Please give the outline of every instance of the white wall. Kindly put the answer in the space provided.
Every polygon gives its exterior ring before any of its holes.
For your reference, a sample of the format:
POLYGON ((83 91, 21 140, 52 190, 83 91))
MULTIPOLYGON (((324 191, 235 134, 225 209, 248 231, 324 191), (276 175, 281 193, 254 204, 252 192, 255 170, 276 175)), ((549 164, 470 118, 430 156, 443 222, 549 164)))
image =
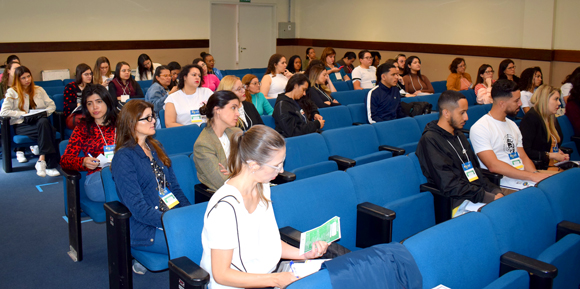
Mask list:
POLYGON ((579 15, 580 11, 580 1, 576 0, 557 0, 555 10, 554 33, 554 49, 575 50, 580 50, 580 39, 578 31, 580 27, 580 19, 579 15))

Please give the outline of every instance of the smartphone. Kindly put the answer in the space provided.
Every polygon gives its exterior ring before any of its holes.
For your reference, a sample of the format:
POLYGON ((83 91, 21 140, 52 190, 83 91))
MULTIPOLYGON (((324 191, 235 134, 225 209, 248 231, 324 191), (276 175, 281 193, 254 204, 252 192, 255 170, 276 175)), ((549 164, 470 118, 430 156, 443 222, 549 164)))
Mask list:
POLYGON ((341 69, 345 66, 341 66, 339 67, 337 68, 340 69, 341 69))

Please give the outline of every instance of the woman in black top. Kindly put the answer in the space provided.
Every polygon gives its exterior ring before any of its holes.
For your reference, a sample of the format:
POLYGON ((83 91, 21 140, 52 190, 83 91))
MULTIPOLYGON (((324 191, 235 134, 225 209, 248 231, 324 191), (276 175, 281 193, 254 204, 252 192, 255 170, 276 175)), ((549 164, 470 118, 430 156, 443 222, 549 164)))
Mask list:
POLYGON ((513 60, 509 59, 505 59, 499 64, 498 79, 506 79, 511 80, 517 83, 519 83, 520 78, 516 76, 515 69, 516 68, 514 63, 513 60))
POLYGON ((330 80, 326 70, 324 67, 316 66, 312 67, 309 73, 309 80, 312 85, 308 90, 307 95, 314 103, 318 108, 321 108, 341 105, 336 99, 332 98, 331 93, 337 91, 330 80))
POLYGON ((560 105, 560 96, 559 89, 546 85, 541 85, 532 96, 533 107, 525 115, 520 124, 520 129, 523 139, 523 145, 526 153, 533 161, 542 163, 536 168, 545 169, 550 166, 562 161, 569 160, 569 155, 564 153, 559 149, 563 139, 563 135, 555 115, 560 105))
POLYGON ((300 99, 304 97, 310 85, 308 78, 302 74, 296 74, 290 78, 285 89, 286 93, 282 93, 278 95, 273 113, 273 117, 275 121, 275 128, 283 137, 290 137, 302 135, 315 132, 324 127, 324 119, 318 114, 314 114, 311 119, 307 114, 308 109, 303 109, 299 103, 300 99))
POLYGON ((122 61, 117 63, 115 71, 113 80, 109 84, 108 89, 111 96, 119 101, 126 101, 130 98, 144 98, 144 94, 140 86, 131 76, 131 70, 130 65, 126 62, 122 61))

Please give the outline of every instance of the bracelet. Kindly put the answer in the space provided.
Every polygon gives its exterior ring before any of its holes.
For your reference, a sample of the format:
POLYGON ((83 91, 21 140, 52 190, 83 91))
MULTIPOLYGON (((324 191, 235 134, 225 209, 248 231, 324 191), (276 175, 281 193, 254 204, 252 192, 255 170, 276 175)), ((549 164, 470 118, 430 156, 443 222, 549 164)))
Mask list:
POLYGON ((541 171, 537 170, 532 173, 539 173, 541 171))

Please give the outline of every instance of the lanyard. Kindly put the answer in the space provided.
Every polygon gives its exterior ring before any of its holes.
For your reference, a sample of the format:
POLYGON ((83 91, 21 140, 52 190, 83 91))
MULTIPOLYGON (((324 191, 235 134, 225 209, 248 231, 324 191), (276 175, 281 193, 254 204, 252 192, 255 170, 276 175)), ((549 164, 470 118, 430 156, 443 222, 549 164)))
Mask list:
MULTIPOLYGON (((100 128, 100 127, 97 123, 97 126, 104 141, 106 147, 108 144, 101 129, 100 128)), ((116 137, 116 127, 115 129, 115 139, 116 137)))
POLYGON ((321 93, 325 96, 326 96, 327 100, 328 99, 331 103, 332 101, 331 97, 326 94, 326 93, 319 89, 318 85, 313 86, 321 93))
MULTIPOLYGON (((469 163, 470 161, 469 156, 468 156, 464 147, 463 146, 461 141, 457 135, 457 139, 459 140, 460 146, 461 144, 463 154, 467 157, 468 161, 469 163)), ((463 165, 464 163, 464 162, 460 156, 458 152, 452 144, 451 144, 448 139, 447 141, 449 144, 454 150, 458 156, 463 165)))
MULTIPOLYGON (((412 77, 413 74, 411 72, 409 76, 410 76, 411 83, 413 87, 414 90, 417 91, 415 87, 413 82, 412 77)), ((423 85, 422 87, 421 81, 418 76, 417 76, 419 84, 420 84, 420 88, 421 92, 423 89, 423 85)))

